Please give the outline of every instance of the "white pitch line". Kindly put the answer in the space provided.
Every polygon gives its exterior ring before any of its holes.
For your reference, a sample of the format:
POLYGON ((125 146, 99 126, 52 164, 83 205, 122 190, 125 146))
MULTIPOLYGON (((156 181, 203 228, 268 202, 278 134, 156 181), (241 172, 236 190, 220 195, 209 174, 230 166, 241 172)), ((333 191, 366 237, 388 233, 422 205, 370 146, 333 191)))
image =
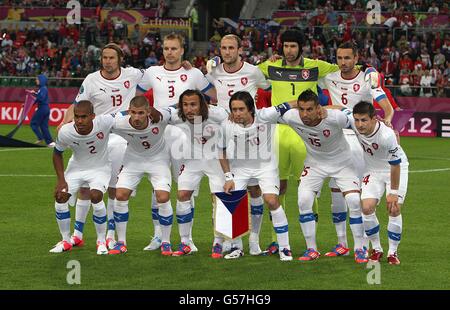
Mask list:
POLYGON ((430 169, 422 170, 418 170, 408 171, 411 173, 421 173, 436 172, 449 171, 450 169, 450 168, 442 168, 440 169, 430 169))
POLYGON ((0 174, 0 177, 54 177, 57 175, 35 175, 25 174, 21 175, 15 174, 0 174))
POLYGON ((35 147, 37 148, 16 148, 4 149, 0 149, 0 152, 4 152, 21 151, 27 151, 40 150, 47 149, 47 150, 51 148, 45 148, 41 147, 43 148, 35 147))
POLYGON ((416 156, 418 157, 413 157, 410 159, 424 159, 439 160, 443 160, 450 161, 450 158, 434 157, 428 157, 416 156))

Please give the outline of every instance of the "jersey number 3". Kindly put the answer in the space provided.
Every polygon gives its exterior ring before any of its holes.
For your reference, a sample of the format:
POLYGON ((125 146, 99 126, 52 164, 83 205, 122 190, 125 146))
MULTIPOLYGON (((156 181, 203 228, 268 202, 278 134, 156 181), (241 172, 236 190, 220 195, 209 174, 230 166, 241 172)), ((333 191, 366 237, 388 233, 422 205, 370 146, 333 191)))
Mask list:
POLYGON ((169 88, 169 98, 171 98, 175 97, 175 89, 173 85, 170 85, 169 88))

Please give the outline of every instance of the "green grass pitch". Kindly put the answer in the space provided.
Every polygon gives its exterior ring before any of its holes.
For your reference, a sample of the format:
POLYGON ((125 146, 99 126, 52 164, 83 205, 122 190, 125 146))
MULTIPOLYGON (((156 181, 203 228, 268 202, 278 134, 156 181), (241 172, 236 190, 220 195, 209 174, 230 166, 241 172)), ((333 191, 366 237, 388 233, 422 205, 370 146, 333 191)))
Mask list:
MULTIPOLYGON (((404 138, 400 141, 410 160, 409 189, 403 213, 404 225, 399 254, 402 262, 400 266, 389 266, 384 259, 380 266, 381 284, 372 286, 367 283, 368 273, 372 270, 355 263, 352 256, 336 258, 321 257, 318 261, 303 263, 296 260, 289 262, 280 262, 278 256, 264 257, 252 257, 248 254, 236 261, 216 260, 209 257, 213 238, 210 199, 207 183, 204 179, 196 204, 193 237, 200 252, 186 257, 162 257, 158 251, 145 252, 141 249, 149 243, 153 229, 151 220, 150 199, 151 188, 148 181, 143 180, 139 186, 137 196, 130 201, 130 219, 128 227, 128 253, 120 256, 97 256, 95 250, 95 233, 91 210, 85 228, 85 246, 60 255, 50 254, 49 250, 60 238, 55 218, 53 195, 55 179, 51 161, 52 150, 48 149, 20 149, 0 148, 1 215, 0 219, 1 257, 0 289, 108 289, 195 290, 256 289, 266 290, 343 289, 357 290, 366 289, 450 289, 449 252, 449 242, 450 196, 448 183, 450 179, 450 139, 436 138, 404 138), (70 260, 78 260, 81 267, 81 285, 69 285, 66 280, 69 270, 66 266, 70 260)), ((303 252, 305 245, 298 220, 296 180, 290 179, 286 208, 289 224, 290 242, 295 259, 303 252)), ((335 230, 331 220, 329 191, 324 190, 320 202, 320 220, 318 226, 318 246, 322 254, 332 248, 336 242, 335 230)), ((384 202, 378 208, 383 246, 387 251, 387 215, 384 202)), ((270 225, 266 209, 260 241, 263 248, 270 242, 270 225)), ((20 129, 15 138, 33 142, 35 138, 27 125, 20 129)), ((176 244, 179 240, 177 225, 173 224, 172 243, 176 244)), ((1 125, 0 134, 4 135, 11 130, 12 126, 1 125)), ((74 208, 70 208, 73 228, 74 208)), ((348 228, 348 240, 352 244, 351 232, 348 228)), ((248 249, 248 236, 243 243, 248 249)))

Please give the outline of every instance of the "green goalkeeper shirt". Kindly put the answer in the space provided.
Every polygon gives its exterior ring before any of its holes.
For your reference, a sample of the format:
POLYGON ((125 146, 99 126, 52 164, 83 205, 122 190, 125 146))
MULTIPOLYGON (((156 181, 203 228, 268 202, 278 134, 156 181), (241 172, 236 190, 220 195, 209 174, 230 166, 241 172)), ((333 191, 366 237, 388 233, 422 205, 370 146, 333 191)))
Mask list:
POLYGON ((296 66, 287 66, 284 59, 277 60, 276 62, 271 62, 268 60, 260 64, 259 68, 268 79, 271 80, 272 90, 272 97, 271 101, 273 106, 286 102, 299 99, 297 97, 305 90, 310 89, 317 94, 317 89, 318 79, 323 77, 328 74, 339 70, 338 65, 319 60, 315 60, 302 57, 300 64, 296 66))

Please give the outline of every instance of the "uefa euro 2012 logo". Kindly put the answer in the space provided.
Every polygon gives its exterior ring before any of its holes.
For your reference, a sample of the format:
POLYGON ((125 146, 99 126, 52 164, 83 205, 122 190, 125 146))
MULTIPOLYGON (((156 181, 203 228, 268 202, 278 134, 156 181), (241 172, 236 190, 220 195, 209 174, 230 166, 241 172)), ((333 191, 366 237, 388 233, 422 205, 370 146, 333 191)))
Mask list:
POLYGON ((70 10, 66 16, 67 24, 71 25, 76 24, 81 24, 81 5, 79 1, 73 0, 69 0, 65 8, 70 9, 70 10))
POLYGON ((381 6, 379 1, 373 0, 369 0, 371 1, 368 1, 366 6, 367 12, 366 20, 369 25, 377 24, 381 24, 381 6))

